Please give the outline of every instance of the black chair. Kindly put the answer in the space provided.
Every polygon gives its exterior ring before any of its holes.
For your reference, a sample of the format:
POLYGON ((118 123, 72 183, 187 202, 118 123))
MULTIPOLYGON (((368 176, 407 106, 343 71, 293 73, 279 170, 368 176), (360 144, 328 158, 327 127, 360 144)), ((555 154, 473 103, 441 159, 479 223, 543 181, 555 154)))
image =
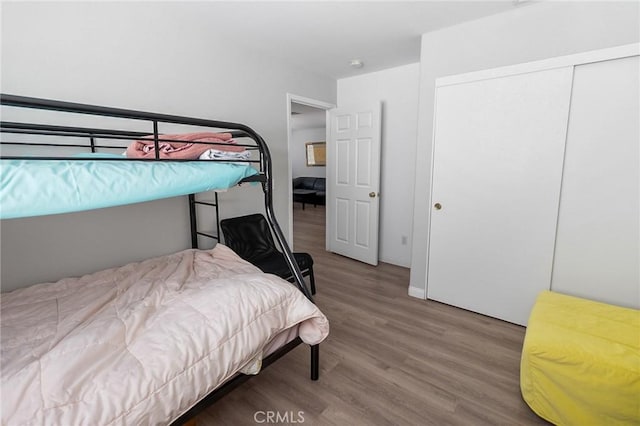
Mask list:
MULTIPOLYGON (((261 214, 253 214, 245 216, 225 219, 220 222, 221 229, 224 237, 225 244, 241 257, 259 268, 264 272, 280 276, 282 278, 293 282, 293 275, 285 259, 284 254, 277 249, 268 224, 265 217, 261 214)), ((316 293, 315 282, 313 270, 313 258, 307 253, 292 253, 303 275, 309 277, 312 295, 316 293)))

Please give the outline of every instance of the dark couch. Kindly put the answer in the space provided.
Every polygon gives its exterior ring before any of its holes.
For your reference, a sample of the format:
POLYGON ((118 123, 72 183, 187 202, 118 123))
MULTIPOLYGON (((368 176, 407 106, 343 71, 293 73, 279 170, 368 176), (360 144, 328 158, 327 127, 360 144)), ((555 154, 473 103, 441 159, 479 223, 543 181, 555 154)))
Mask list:
POLYGON ((321 205, 325 205, 326 191, 326 179, 318 177, 298 177, 293 179, 293 201, 302 203, 303 209, 304 209, 305 204, 321 205))

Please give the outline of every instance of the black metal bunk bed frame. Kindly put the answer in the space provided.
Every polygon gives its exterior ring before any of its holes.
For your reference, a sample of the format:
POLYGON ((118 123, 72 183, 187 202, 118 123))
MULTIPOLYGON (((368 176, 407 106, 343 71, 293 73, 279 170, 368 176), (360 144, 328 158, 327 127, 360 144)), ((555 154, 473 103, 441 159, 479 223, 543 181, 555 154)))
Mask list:
MULTIPOLYGON (((168 160, 159 158, 159 143, 163 141, 158 129, 161 123, 224 129, 237 138, 251 138, 256 145, 238 145, 259 149, 260 160, 243 160, 259 163, 259 174, 243 179, 240 184, 248 182, 260 182, 264 195, 264 203, 267 220, 281 248, 293 276, 295 285, 313 303, 313 297, 305 282, 301 272, 287 243, 273 211, 272 163, 269 149, 263 138, 256 132, 244 124, 153 113, 116 108, 5 94, 0 94, 0 105, 22 108, 44 110, 136 120, 152 122, 153 132, 138 132, 123 130, 79 127, 29 123, 0 121, 0 133, 48 136, 63 136, 89 139, 87 144, 70 144, 27 142, 10 142, 0 141, 1 145, 18 145, 60 147, 76 147, 89 148, 93 153, 98 149, 124 148, 111 145, 98 145, 95 139, 133 140, 153 135, 156 159, 116 159, 116 161, 202 161, 200 160, 168 160)), ((192 248, 199 248, 198 235, 219 240, 220 231, 219 222, 218 197, 216 192, 212 202, 196 200, 195 194, 188 194, 192 248), (198 230, 197 205, 215 207, 217 233, 213 235, 198 230)), ((207 395, 171 424, 176 425, 182 424, 253 376, 238 374, 207 395)), ((262 368, 266 367, 303 342, 299 336, 263 359, 262 368)), ((311 380, 317 380, 319 376, 319 345, 311 345, 310 376, 311 380)), ((7 159, 77 160, 79 157, 65 157, 3 156, 0 152, 0 158, 7 159)), ((102 158, 94 158, 98 162, 102 158)))

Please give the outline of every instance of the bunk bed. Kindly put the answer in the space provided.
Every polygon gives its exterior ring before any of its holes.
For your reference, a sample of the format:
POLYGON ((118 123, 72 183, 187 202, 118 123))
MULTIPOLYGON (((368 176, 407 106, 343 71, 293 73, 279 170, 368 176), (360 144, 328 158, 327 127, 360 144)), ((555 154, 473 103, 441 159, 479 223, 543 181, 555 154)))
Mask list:
POLYGON ((267 144, 253 129, 241 124, 2 94, 0 100, 3 109, 1 159, 0 218, 4 220, 101 208, 177 196, 187 196, 192 247, 180 252, 74 278, 31 286, 2 294, 2 424, 181 424, 301 343, 310 345, 312 381, 319 378, 319 343, 328 335, 328 321, 316 305, 273 213, 271 160, 267 144), (219 240, 219 223, 214 231, 201 231, 196 206, 213 207, 218 224, 218 192, 209 202, 195 196, 199 192, 224 190, 246 182, 262 186, 266 217, 293 276, 293 284, 261 271, 218 242, 213 249, 200 249, 202 238, 219 240), (232 156, 216 160, 165 156, 162 150, 186 134, 197 135, 201 131, 208 137, 191 138, 185 146, 218 150, 233 142, 233 152, 250 151, 242 160, 232 156), (129 156, 132 145, 143 143, 149 149, 140 157, 129 156), (75 125, 76 117, 88 118, 101 125, 75 125), (188 129, 175 135, 165 130, 188 129))

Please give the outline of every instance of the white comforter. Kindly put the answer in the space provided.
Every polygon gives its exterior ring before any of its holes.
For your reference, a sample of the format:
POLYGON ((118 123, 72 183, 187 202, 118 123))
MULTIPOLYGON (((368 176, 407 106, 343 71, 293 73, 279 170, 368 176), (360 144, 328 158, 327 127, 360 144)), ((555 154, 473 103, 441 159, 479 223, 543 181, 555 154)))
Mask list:
POLYGON ((278 333, 299 323, 299 335, 306 344, 318 344, 327 336, 329 328, 326 317, 292 285, 274 276, 265 274, 241 259, 225 246, 219 244, 211 251, 190 250, 88 275, 35 286, 1 295, 2 424, 119 425, 165 424, 176 418, 209 392, 239 371, 259 365, 262 349, 278 333))

